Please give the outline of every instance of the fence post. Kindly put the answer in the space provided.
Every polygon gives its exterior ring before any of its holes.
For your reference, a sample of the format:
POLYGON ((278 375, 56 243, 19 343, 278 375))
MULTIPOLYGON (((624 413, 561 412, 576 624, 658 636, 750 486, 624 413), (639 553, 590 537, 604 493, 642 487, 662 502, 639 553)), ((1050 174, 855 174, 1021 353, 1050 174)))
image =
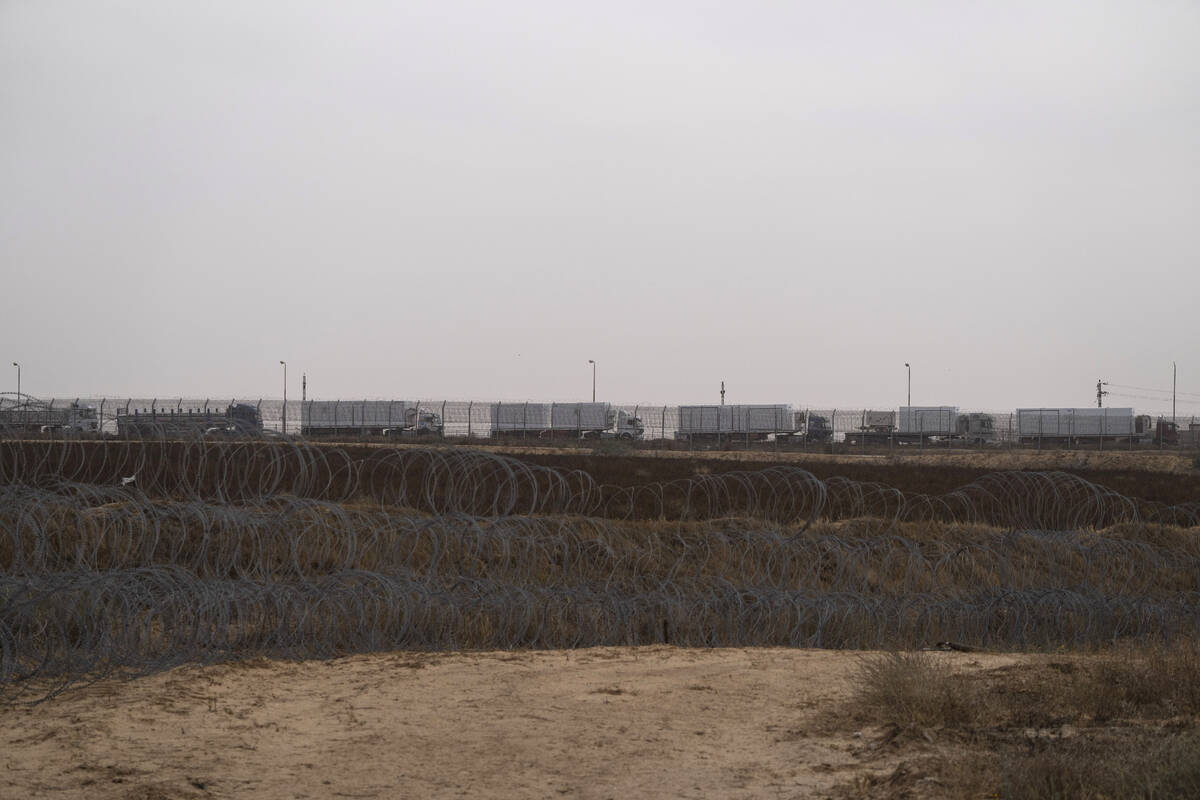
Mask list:
POLYGON ((664 405, 662 408, 661 419, 660 438, 665 442, 666 438, 665 433, 666 428, 665 427, 666 406, 664 405))

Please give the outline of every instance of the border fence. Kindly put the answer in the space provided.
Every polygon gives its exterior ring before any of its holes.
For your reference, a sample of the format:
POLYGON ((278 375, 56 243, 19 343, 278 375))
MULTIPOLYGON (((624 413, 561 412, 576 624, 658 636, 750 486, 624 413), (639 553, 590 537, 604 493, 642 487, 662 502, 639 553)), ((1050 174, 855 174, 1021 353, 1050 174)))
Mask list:
POLYGON ((416 414, 426 413, 439 420, 436 437, 479 442, 500 438, 512 443, 540 444, 553 437, 559 447, 600 432, 570 425, 549 431, 545 419, 559 419, 561 410, 581 406, 602 406, 640 424, 640 447, 664 449, 779 449, 819 452, 876 452, 882 449, 924 450, 1017 448, 1036 449, 1200 449, 1200 419, 1192 415, 1176 417, 1176 435, 1158 435, 1172 421, 1169 414, 1136 414, 1133 409, 1022 409, 995 411, 932 407, 926 409, 814 408, 802 406, 682 406, 651 404, 550 403, 421 399, 395 400, 289 400, 286 405, 279 398, 138 398, 92 397, 39 399, 0 393, 0 434, 45 435, 67 430, 115 437, 121 417, 158 421, 170 431, 173 420, 190 420, 198 433, 231 421, 236 414, 253 409, 264 432, 323 439, 369 439, 386 432, 403 432, 416 414), (698 419, 716 419, 715 409, 754 409, 759 416, 730 414, 731 423, 714 424, 701 432, 680 430, 698 419), (891 428, 876 423, 890 418, 891 428))

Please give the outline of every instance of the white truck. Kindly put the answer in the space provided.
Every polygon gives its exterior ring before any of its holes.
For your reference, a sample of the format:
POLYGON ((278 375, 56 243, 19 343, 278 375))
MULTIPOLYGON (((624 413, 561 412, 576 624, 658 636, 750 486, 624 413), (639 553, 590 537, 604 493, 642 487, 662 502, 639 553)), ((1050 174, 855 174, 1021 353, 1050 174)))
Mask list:
POLYGON ((99 433, 100 421, 96 407, 83 405, 76 401, 60 405, 53 401, 45 402, 24 396, 22 402, 0 405, 0 432, 21 433, 99 433))
POLYGON ((1016 410, 1016 435, 1022 443, 1067 443, 1075 441, 1095 441, 1115 440, 1137 442, 1146 441, 1176 443, 1179 439, 1174 425, 1161 419, 1157 422, 1148 415, 1136 415, 1133 408, 1087 408, 1041 408, 1016 410))
POLYGON ((754 441, 764 441, 773 436, 797 434, 795 413, 790 405, 774 404, 770 405, 703 405, 681 406, 677 407, 678 421, 675 436, 676 440, 697 441, 717 441, 725 439, 736 439, 754 441))
POLYGON ((833 430, 829 417, 810 411, 794 411, 791 430, 775 433, 775 439, 780 443, 818 443, 831 441, 833 434, 833 430))
POLYGON ((888 411, 864 411, 857 429, 845 433, 846 444, 909 444, 926 442, 932 440, 944 441, 957 439, 979 444, 995 441, 994 419, 991 415, 978 413, 960 414, 958 407, 947 406, 916 407, 903 405, 898 412, 888 411))
POLYGON ((414 402, 393 400, 364 401, 320 401, 311 400, 301 402, 301 434, 305 436, 326 436, 339 435, 405 437, 414 436, 441 436, 444 430, 443 418, 438 412, 414 402))
POLYGON ((564 403, 516 403, 495 403, 491 405, 489 430, 491 438, 600 438, 630 441, 644 439, 644 423, 635 415, 604 402, 564 403))

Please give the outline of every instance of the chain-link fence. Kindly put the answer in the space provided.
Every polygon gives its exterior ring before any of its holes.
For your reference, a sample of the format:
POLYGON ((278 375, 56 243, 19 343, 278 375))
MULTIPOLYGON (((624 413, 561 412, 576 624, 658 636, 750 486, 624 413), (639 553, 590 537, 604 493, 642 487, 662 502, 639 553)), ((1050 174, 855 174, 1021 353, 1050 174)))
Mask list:
POLYGON ((1048 449, 1175 449, 1200 447, 1200 419, 1134 412, 1131 408, 1073 409, 962 410, 955 407, 898 408, 810 408, 786 405, 689 405, 472 401, 430 399, 292 400, 230 397, 120 398, 107 397, 39 399, 0 393, 0 432, 44 435, 62 433, 113 435, 244 433, 255 430, 318 439, 367 439, 379 437, 437 438, 567 446, 602 439, 615 439, 659 449, 779 449, 821 452, 858 452, 1017 448, 1048 449))

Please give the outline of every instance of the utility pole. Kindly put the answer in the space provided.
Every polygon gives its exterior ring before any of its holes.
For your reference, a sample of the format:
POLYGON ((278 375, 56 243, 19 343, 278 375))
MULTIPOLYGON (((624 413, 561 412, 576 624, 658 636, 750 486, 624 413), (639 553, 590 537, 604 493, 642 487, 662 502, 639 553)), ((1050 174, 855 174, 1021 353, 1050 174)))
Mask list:
POLYGON ((306 373, 302 373, 302 404, 306 403, 306 373))
POLYGON ((911 367, 909 362, 905 362, 905 366, 907 370, 907 404, 911 409, 911 367))
POLYGON ((720 386, 721 386, 720 391, 720 397, 721 399, 720 404, 723 406, 725 403, 725 384, 722 379, 720 386))
POLYGON ((1176 362, 1173 361, 1173 373, 1172 406, 1172 424, 1174 428, 1176 425, 1176 389, 1177 371, 1176 362))
POLYGON ((592 365, 593 369, 592 392, 592 402, 595 403, 596 397, 596 363, 594 359, 589 359, 588 363, 592 365))
POLYGON ((281 360, 279 362, 283 369, 283 403, 281 417, 282 415, 282 431, 285 435, 287 431, 287 366, 285 361, 281 360))
POLYGON ((1103 396, 1107 395, 1109 392, 1103 389, 1103 386, 1108 385, 1107 382, 1103 382, 1102 380, 1098 379, 1096 386, 1097 394, 1096 393, 1097 401, 1097 407, 1101 409, 1103 396))

